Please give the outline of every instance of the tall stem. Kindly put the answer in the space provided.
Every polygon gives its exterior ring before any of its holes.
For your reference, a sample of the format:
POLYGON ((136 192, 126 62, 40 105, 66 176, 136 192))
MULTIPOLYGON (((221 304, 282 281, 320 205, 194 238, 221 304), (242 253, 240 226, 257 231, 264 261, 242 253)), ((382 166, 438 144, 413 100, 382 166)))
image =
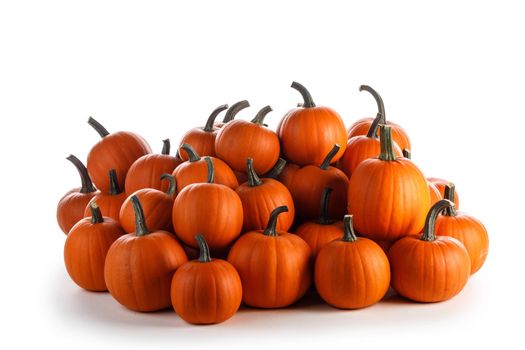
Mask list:
POLYGON ((199 256, 198 261, 204 263, 212 262, 209 247, 204 237, 201 233, 198 233, 195 237, 198 243, 199 249, 199 256))
POLYGON ((285 159, 281 158, 279 158, 277 162, 274 166, 264 177, 269 178, 276 179, 282 172, 287 163, 287 162, 285 159))
MULTIPOLYGON (((451 183, 446 184, 445 186, 444 195, 444 199, 446 199, 452 202, 453 204, 455 201, 455 184, 450 182, 451 183)), ((457 216, 457 212, 455 208, 456 207, 448 207, 444 209, 443 214, 446 216, 457 216)))
POLYGON ((89 117, 88 122, 88 124, 92 126, 102 138, 103 138, 109 135, 110 134, 105 127, 92 117, 89 117))
POLYGON ((264 123, 264 119, 268 113, 272 111, 272 109, 270 105, 263 107, 251 121, 253 123, 260 124, 258 125, 263 125, 264 123))
POLYGON ((355 242, 357 239, 357 237, 354 230, 353 223, 353 215, 345 215, 343 220, 343 224, 344 232, 342 240, 346 242, 355 242))
POLYGON ((405 148, 405 149, 402 150, 403 156, 404 158, 411 159, 411 151, 405 148))
POLYGON ((174 177, 170 174, 168 173, 164 173, 166 174, 162 174, 160 177, 161 180, 168 180, 169 182, 169 186, 166 192, 165 192, 168 196, 172 197, 175 195, 176 189, 176 181, 174 177))
POLYGON ((192 162, 199 161, 201 158, 197 153, 193 147, 190 145, 185 143, 181 145, 181 149, 183 149, 187 154, 190 162, 192 162))
POLYGON ((163 140, 163 147, 161 153, 161 154, 165 155, 169 155, 171 147, 170 140, 168 137, 167 139, 163 140))
POLYGON ((330 220, 328 216, 328 212, 329 200, 332 192, 332 188, 326 187, 328 188, 324 188, 321 198, 320 207, 320 216, 318 222, 323 225, 327 225, 333 222, 330 220))
POLYGON ((251 106, 247 100, 243 100, 236 103, 231 106, 226 113, 226 114, 222 122, 225 123, 229 122, 234 119, 237 114, 243 109, 244 109, 251 106))
POLYGON ((444 209, 449 208, 454 208, 454 203, 447 199, 443 199, 435 203, 430 209, 427 215, 424 228, 424 231, 420 239, 426 241, 433 241, 436 239, 435 232, 435 226, 436 220, 438 216, 444 209))
POLYGON ((297 82, 294 81, 291 86, 291 87, 300 92, 303 98, 304 102, 302 105, 303 108, 311 108, 316 106, 311 95, 307 89, 301 84, 297 82))
POLYGON ((377 138, 377 131, 379 127, 383 120, 383 116, 379 113, 378 112, 375 118, 370 127, 366 136, 369 138, 377 138))
POLYGON ((228 109, 228 104, 224 104, 214 109, 208 118, 206 123, 203 129, 206 132, 210 132, 214 131, 214 127, 213 127, 216 117, 223 111, 227 109, 228 109))
POLYGON ((327 170, 332 161, 333 157, 337 154, 340 149, 340 146, 337 144, 336 143, 327 155, 320 166, 321 169, 326 170, 327 170))
POLYGON ((91 193, 96 191, 96 190, 85 166, 77 157, 73 155, 69 155, 66 159, 70 161, 76 168, 80 176, 81 180, 81 188, 79 192, 82 193, 91 193))
POLYGON ((90 219, 91 224, 93 224, 102 223, 104 220, 100 209, 98 205, 95 201, 93 201, 89 203, 89 206, 91 214, 91 221, 90 219))
POLYGON ((271 214, 266 228, 263 233, 268 236, 277 236, 276 226, 278 217, 281 213, 288 212, 288 207, 286 206, 279 206, 273 210, 271 214))
POLYGON ((259 186, 263 183, 258 176, 255 171, 253 167, 253 159, 248 157, 247 162, 247 169, 248 181, 248 185, 251 187, 259 186))
POLYGON ((387 125, 383 124, 380 127, 380 147, 381 151, 378 159, 385 161, 394 161, 398 158, 395 153, 393 144, 391 127, 387 125))
POLYGON ((112 195, 117 195, 121 193, 123 193, 122 192, 119 186, 118 181, 117 174, 115 169, 111 169, 109 172, 110 188, 109 194, 112 195))
POLYGON ((206 157, 204 158, 207 164, 207 183, 214 183, 215 172, 214 168, 213 161, 210 157, 206 157))
POLYGON ((382 115, 383 124, 384 123, 386 123, 385 114, 385 110, 383 101, 381 97, 378 92, 371 87, 367 85, 362 85, 359 87, 359 91, 366 91, 370 93, 374 98, 376 102, 378 110, 378 113, 382 115))
POLYGON ((135 218, 136 236, 143 236, 150 233, 149 229, 148 229, 145 221, 145 217, 144 213, 143 208, 137 196, 133 195, 130 199, 134 212, 135 218))

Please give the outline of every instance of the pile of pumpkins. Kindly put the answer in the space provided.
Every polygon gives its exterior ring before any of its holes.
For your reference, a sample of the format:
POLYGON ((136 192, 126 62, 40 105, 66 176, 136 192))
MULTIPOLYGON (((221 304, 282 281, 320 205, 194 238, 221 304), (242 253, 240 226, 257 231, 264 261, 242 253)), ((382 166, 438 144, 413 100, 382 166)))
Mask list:
POLYGON ((183 137, 175 156, 170 155, 170 141, 165 139, 161 154, 153 154, 147 142, 135 133, 122 131, 111 133, 91 117, 88 122, 102 137, 88 153, 87 167, 73 155, 68 157, 80 174, 82 186, 66 193, 57 206, 58 225, 67 236, 64 251, 66 269, 74 282, 88 291, 108 291, 115 300, 131 310, 149 312, 172 307, 181 318, 193 324, 207 324, 225 321, 235 314, 241 303, 255 308, 282 308, 297 302, 313 285, 322 299, 336 308, 353 309, 367 307, 381 300, 390 288, 407 299, 419 302, 445 301, 459 293, 473 274, 483 265, 488 251, 488 234, 482 223, 475 218, 459 211, 459 199, 452 182, 435 178, 426 178, 410 157, 411 144, 406 131, 398 125, 386 120, 383 102, 379 94, 367 85, 359 88, 375 97, 378 108, 376 117, 357 120, 347 131, 341 117, 332 108, 316 106, 308 90, 296 81, 292 85, 305 100, 283 116, 275 132, 265 125, 265 118, 272 108, 265 106, 250 120, 235 119, 236 113, 250 106, 247 101, 216 107, 204 126, 189 130, 183 137), (225 116, 221 123, 215 120, 224 110, 225 116))

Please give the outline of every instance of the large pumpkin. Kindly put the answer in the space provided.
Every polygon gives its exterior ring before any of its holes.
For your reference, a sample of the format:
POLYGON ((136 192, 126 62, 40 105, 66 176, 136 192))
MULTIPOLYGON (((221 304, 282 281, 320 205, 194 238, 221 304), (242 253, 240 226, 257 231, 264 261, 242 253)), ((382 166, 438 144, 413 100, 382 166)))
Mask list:
POLYGON ((216 122, 214 125, 215 128, 221 128, 226 124, 232 121, 240 111, 250 106, 249 102, 247 100, 243 100, 236 103, 229 107, 222 121, 223 122, 216 122))
MULTIPOLYGON (((118 184, 117 175, 115 169, 111 169, 109 172, 109 179, 108 183, 110 184, 109 189, 110 187, 109 193, 98 193, 93 197, 89 203, 96 202, 100 209, 103 215, 111 218, 118 222, 119 222, 119 217, 120 209, 123 203, 127 197, 126 193, 121 190, 118 184)), ((84 211, 84 217, 88 217, 91 216, 91 211, 88 204, 84 211)))

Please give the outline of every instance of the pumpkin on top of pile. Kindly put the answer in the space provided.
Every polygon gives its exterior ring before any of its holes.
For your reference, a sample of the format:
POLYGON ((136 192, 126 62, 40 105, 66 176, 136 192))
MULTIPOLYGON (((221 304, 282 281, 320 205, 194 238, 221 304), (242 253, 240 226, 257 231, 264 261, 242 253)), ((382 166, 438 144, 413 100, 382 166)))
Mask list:
POLYGON ((402 127, 385 119, 385 109, 381 96, 371 87, 364 85, 359 90, 370 93, 377 103, 377 117, 360 119, 347 130, 341 117, 333 109, 316 105, 309 91, 296 81, 291 86, 300 93, 304 101, 284 115, 275 132, 266 126, 265 120, 272 110, 270 106, 263 107, 250 119, 234 117, 250 105, 246 100, 213 109, 204 126, 191 129, 183 137, 174 156, 170 155, 170 140, 164 140, 161 154, 154 154, 146 141, 136 133, 122 131, 111 133, 92 117, 88 122, 102 138, 88 152, 87 167, 74 155, 67 157, 80 173, 81 187, 70 190, 60 200, 57 210, 58 225, 67 236, 64 249, 65 266, 72 280, 82 288, 92 291, 108 291, 115 300, 131 310, 149 312, 172 307, 182 319, 195 324, 207 324, 225 321, 237 311, 241 303, 255 308, 282 308, 297 302, 313 284, 322 299, 336 308, 355 309, 369 306, 381 300, 390 288, 405 298, 420 302, 435 302, 449 299, 460 292, 472 274, 481 268, 488 253, 488 234, 479 220, 459 211, 458 195, 452 182, 436 178, 426 178, 410 157, 412 147, 407 133, 402 127), (215 120, 224 110, 225 116, 221 123, 215 120))

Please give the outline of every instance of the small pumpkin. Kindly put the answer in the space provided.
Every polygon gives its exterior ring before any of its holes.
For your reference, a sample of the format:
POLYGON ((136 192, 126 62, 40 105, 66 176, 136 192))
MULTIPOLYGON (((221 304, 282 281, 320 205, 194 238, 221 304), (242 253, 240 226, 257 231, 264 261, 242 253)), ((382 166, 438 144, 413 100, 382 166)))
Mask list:
POLYGON ((282 151, 287 160, 298 165, 318 165, 322 164, 327 153, 330 151, 334 144, 343 145, 333 157, 332 161, 337 161, 344 154, 347 140, 346 135, 346 130, 343 121, 337 112, 328 107, 316 106, 309 91, 302 85, 294 81, 290 86, 300 92, 304 100, 303 104, 293 109, 286 114, 280 122, 277 129, 277 133, 281 141, 282 151))
POLYGON ((279 139, 274 131, 271 130, 264 125, 264 119, 268 113, 272 111, 271 106, 266 106, 260 110, 257 114, 251 121, 241 120, 236 120, 229 122, 221 128, 216 137, 215 148, 217 156, 222 159, 236 171, 246 171, 245 162, 248 157, 253 158, 255 171, 260 174, 270 171, 279 159, 280 149, 279 139))
POLYGON ((200 253, 198 260, 188 262, 179 267, 173 276, 171 290, 171 299, 173 308, 182 319, 189 323, 196 324, 213 324, 225 321, 233 316, 238 309, 242 300, 242 287, 239 275, 233 266, 225 260, 211 258, 209 248, 203 235, 198 234, 195 238, 199 245, 200 253))
POLYGON ((122 236, 112 244, 107 254, 104 270, 105 282, 112 297, 124 306, 132 310, 144 312, 156 311, 169 307, 171 303, 170 294, 171 282, 173 275, 178 268, 188 260, 183 248, 172 234, 166 231, 150 231, 147 226, 142 206, 137 196, 132 196, 130 200, 134 208, 136 231, 122 236))
POLYGON ((354 309, 363 308, 375 304, 383 298, 390 286, 390 267, 388 259, 382 248, 370 239, 356 236, 352 224, 352 215, 344 215, 344 233, 342 239, 335 240, 327 244, 320 250, 315 262, 315 283, 317 291, 323 300, 334 307, 345 309, 354 309))
POLYGON ((178 236, 185 244, 197 248, 194 238, 197 233, 202 233, 212 250, 219 250, 227 248, 240 234, 243 222, 243 213, 242 202, 235 191, 224 185, 214 183, 214 164, 210 157, 204 157, 208 170, 208 178, 206 183, 194 183, 183 188, 176 198, 172 210, 173 227, 178 236))
POLYGON ((115 169, 117 176, 117 183, 120 188, 124 189, 126 176, 129 169, 137 159, 147 154, 151 153, 151 149, 147 142, 140 136, 131 132, 121 131, 110 134, 98 121, 90 117, 88 122, 98 133, 102 139, 95 144, 91 149, 87 158, 87 169, 94 183, 101 192, 106 193, 110 192, 110 187, 107 181, 107 174, 111 169, 115 169))
POLYGON ((78 221, 84 217, 84 211, 87 205, 94 196, 99 193, 93 184, 86 168, 82 162, 78 158, 73 155, 69 155, 66 159, 70 161, 76 167, 81 179, 81 188, 75 188, 67 192, 58 202, 56 214, 58 224, 62 231, 67 235, 70 230, 78 221))
MULTIPOLYGON (((121 191, 118 184, 117 175, 115 169, 111 169, 109 172, 109 179, 108 183, 110 184, 109 189, 110 187, 109 193, 98 193, 92 198, 90 202, 96 202, 100 208, 103 215, 111 218, 118 222, 119 220, 120 209, 123 203, 127 197, 125 192, 121 191)), ((88 204, 84 211, 84 217, 89 217, 91 214, 91 212, 88 204)))
POLYGON ((277 177, 277 179, 281 182, 290 190, 294 179, 297 172, 301 167, 299 165, 288 162, 287 162, 282 170, 277 177))
POLYGON ((129 196, 136 191, 145 188, 156 189, 164 192, 168 191, 169 183, 161 181, 161 175, 167 173, 172 173, 173 171, 182 161, 177 157, 170 155, 170 140, 166 138, 163 142, 163 146, 161 154, 148 154, 141 157, 135 161, 129 169, 126 176, 125 187, 125 191, 129 196))
POLYGON ((226 124, 232 121, 240 111, 250 106, 249 102, 246 100, 242 100, 230 106, 225 115, 225 116, 222 121, 214 124, 214 127, 219 129, 223 127, 226 124))
POLYGON ((67 271, 72 280, 80 287, 90 291, 106 291, 107 289, 104 278, 104 266, 106 255, 112 243, 125 233, 117 222, 110 218, 102 216, 100 209, 95 202, 91 202, 89 207, 91 211, 91 217, 82 219, 74 225, 67 237, 64 247, 64 260, 67 271))
MULTIPOLYGON (((445 198, 445 192, 447 185, 451 183, 451 182, 444 179, 438 178, 430 177, 426 179, 436 187, 440 194, 441 198, 445 198)), ((454 202, 456 210, 459 210, 460 204, 459 197, 456 191, 454 189, 454 202)))
MULTIPOLYGON (((429 188, 430 200, 430 206, 431 206, 438 202, 438 201, 443 199, 443 197, 440 192, 434 184, 427 179, 427 183, 429 188)), ((408 158, 406 159, 411 159, 411 152, 407 149, 403 149, 403 157, 408 158)))
POLYGON ((276 230, 277 217, 288 210, 285 206, 274 208, 265 230, 251 231, 243 234, 232 247, 228 256, 228 260, 237 270, 241 278, 243 293, 243 302, 249 306, 263 308, 277 308, 289 306, 297 301, 305 294, 312 282, 311 261, 311 251, 307 243, 296 235, 276 230))
POLYGON ((444 208, 453 208, 454 204, 446 198, 433 205, 426 218, 424 233, 420 236, 410 235, 400 239, 390 248, 388 255, 391 267, 392 287, 401 295, 409 299, 420 302, 437 302, 449 299, 459 293, 464 287, 468 280, 471 270, 469 255, 463 244, 455 238, 441 235, 435 236, 435 224, 437 216, 444 208))
MULTIPOLYGON (((483 224, 479 220, 472 216, 456 210, 454 207, 448 207, 443 211, 443 215, 437 217, 435 225, 436 235, 449 236, 458 239, 465 247, 469 255, 471 264, 471 275, 479 270, 485 262, 489 248, 489 239, 487 231, 483 224)), ((454 202, 455 192, 455 186, 452 182, 445 186, 445 199, 454 202)))
POLYGON ((253 230, 264 229, 271 215, 272 208, 283 205, 288 207, 289 211, 279 216, 277 224, 277 229, 281 231, 287 231, 291 226, 294 220, 295 212, 293 199, 288 189, 281 183, 275 179, 267 178, 259 178, 253 167, 253 158, 247 158, 247 167, 248 181, 237 188, 236 191, 242 203, 243 209, 243 231, 249 231, 253 230))
POLYGON ((130 233, 135 231, 135 220, 133 208, 131 201, 131 196, 137 196, 142 205, 145 217, 149 228, 154 231, 161 230, 172 232, 173 230, 171 216, 171 212, 173 205, 176 187, 175 180, 171 174, 162 174, 160 180, 166 180, 169 184, 168 190, 164 192, 151 188, 141 189, 135 192, 124 201, 119 212, 119 220, 121 225, 125 232, 130 233))

